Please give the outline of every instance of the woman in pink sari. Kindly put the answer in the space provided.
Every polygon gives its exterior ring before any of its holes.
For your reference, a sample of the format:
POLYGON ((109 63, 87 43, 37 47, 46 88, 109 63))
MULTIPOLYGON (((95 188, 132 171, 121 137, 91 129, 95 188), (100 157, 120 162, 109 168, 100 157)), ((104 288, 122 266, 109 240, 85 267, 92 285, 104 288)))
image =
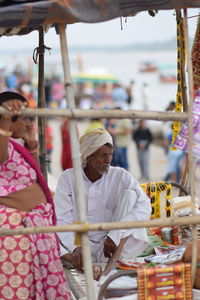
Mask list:
MULTIPOLYGON (((0 221, 0 229, 9 229, 42 226, 50 226, 55 224, 55 218, 53 202, 47 185, 41 173, 37 164, 37 159, 38 143, 35 138, 33 125, 29 119, 20 115, 21 111, 25 109, 28 105, 27 101, 24 97, 17 93, 9 92, 0 93, 0 105, 16 114, 15 116, 5 115, 0 115, 0 221)), ((71 299, 71 295, 63 270, 59 257, 59 248, 55 234, 42 233, 38 234, 8 236, 0 237, 0 299, 11 299, 58 300, 71 299)))

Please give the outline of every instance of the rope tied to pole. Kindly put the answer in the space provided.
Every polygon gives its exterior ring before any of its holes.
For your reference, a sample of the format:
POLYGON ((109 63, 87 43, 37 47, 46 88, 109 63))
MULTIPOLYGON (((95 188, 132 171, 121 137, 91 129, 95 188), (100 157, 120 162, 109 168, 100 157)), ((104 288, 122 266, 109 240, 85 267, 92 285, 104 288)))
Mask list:
POLYGON ((39 55, 44 55, 46 49, 47 50, 49 51, 49 55, 51 55, 51 52, 52 48, 48 47, 47 46, 43 44, 44 45, 40 45, 40 46, 35 48, 33 52, 33 56, 32 57, 35 64, 39 63, 38 62, 38 59, 39 55))

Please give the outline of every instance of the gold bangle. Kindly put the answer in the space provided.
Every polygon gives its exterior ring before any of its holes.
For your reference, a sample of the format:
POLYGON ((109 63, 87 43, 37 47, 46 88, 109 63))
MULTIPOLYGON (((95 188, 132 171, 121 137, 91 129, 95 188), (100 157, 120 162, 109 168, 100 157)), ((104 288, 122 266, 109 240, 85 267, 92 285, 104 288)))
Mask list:
POLYGON ((39 144, 37 144, 34 148, 30 149, 27 148, 28 152, 31 154, 36 153, 39 149, 39 144))
POLYGON ((12 135, 12 131, 10 131, 0 128, 0 134, 1 136, 10 137, 12 135))
POLYGON ((37 149, 30 151, 29 150, 29 154, 33 154, 37 152, 38 152, 39 149, 37 147, 37 149))

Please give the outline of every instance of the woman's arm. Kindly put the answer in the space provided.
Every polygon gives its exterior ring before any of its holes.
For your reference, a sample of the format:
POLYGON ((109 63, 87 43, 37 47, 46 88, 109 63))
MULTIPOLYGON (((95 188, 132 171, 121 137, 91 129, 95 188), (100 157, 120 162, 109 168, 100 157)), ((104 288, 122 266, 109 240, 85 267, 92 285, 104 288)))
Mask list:
MULTIPOLYGON (((12 134, 12 132, 10 131, 12 115, 6 115, 6 114, 0 116, 0 145, 1 143, 0 152, 0 164, 1 164, 7 160, 8 156, 8 148, 9 138, 12 134)), ((9 100, 1 104, 3 105, 0 105, 9 111, 15 113, 16 115, 20 115, 22 110, 25 109, 25 104, 22 102, 16 99, 17 100, 9 100)))
POLYGON ((37 162, 39 161, 38 158, 39 144, 37 140, 36 139, 36 133, 34 121, 27 119, 26 124, 26 130, 23 136, 22 137, 25 142, 24 146, 26 147, 30 154, 34 157, 37 162))
POLYGON ((7 120, 4 116, 6 115, 2 115, 0 121, 0 145, 1 143, 0 152, 0 164, 1 164, 7 160, 8 154, 8 147, 9 137, 10 137, 12 133, 9 129, 10 129, 10 122, 9 117, 7 120))

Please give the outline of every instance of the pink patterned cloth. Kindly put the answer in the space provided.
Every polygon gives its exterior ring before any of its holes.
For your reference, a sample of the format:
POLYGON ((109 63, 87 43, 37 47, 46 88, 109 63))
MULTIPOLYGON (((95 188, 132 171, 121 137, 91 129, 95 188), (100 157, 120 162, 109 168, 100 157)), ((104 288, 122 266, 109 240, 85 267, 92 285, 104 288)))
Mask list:
POLYGON ((4 163, 0 164, 0 196, 6 196, 12 193, 23 189, 36 182, 37 178, 35 170, 31 167, 20 153, 15 150, 14 146, 10 143, 9 142, 8 151, 8 158, 4 163))
MULTIPOLYGON (((21 235, 0 237, 0 299, 41 300, 72 300, 70 292, 59 257, 55 233, 41 233, 39 234, 21 235)), ((9 208, 4 206, 0 206, 0 229, 11 229, 27 227, 46 226, 51 226, 53 212, 51 204, 47 203, 42 203, 32 210, 27 212, 23 212, 13 208, 9 208)))
MULTIPOLYGON (((21 155, 30 166, 31 167, 35 170, 37 177, 37 181, 42 189, 46 197, 47 201, 47 202, 51 204, 53 209, 53 225, 56 225, 56 217, 53 199, 52 198, 51 193, 49 189, 46 181, 42 174, 40 169, 36 161, 23 145, 11 138, 9 141, 9 143, 11 143, 16 151, 21 155)), ((58 244, 59 246, 59 243, 58 244)))

